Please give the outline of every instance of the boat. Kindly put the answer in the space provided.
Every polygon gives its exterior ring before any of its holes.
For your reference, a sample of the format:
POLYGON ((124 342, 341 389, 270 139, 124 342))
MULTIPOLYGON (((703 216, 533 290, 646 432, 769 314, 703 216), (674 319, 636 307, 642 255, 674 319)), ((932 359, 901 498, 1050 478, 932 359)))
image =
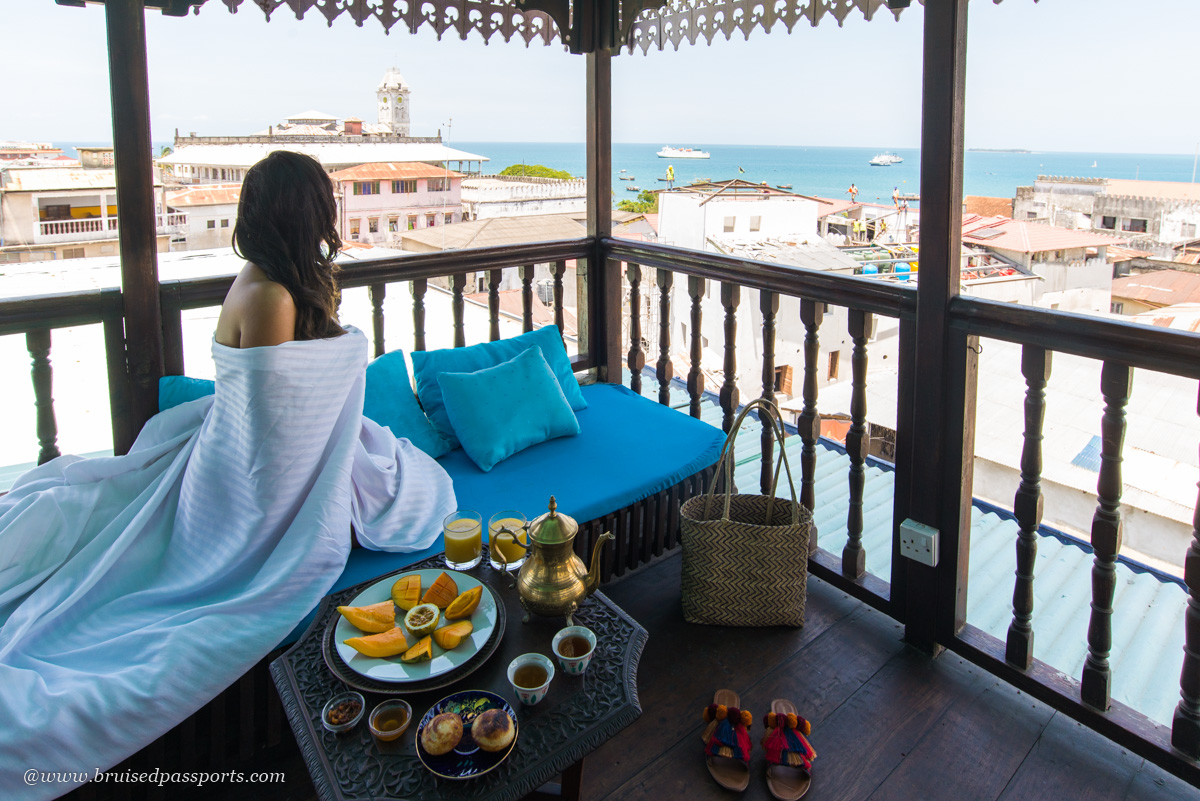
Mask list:
POLYGON ((710 158, 710 152, 689 148, 676 148, 668 146, 664 146, 656 155, 660 158, 681 158, 704 159, 710 158))
POLYGON ((626 191, 637 192, 641 191, 640 187, 632 185, 628 185, 625 187, 626 191))
POLYGON ((903 158, 894 153, 886 151, 877 155, 869 161, 871 166, 889 166, 902 162, 903 158))
POLYGON ((778 184, 780 185, 776 185, 776 188, 782 189, 789 190, 793 188, 793 185, 789 184, 778 184))
POLYGON ((631 181, 635 180, 635 176, 631 175, 619 175, 617 180, 627 181, 631 181))
POLYGON ((1091 164, 1091 168, 1097 168, 1097 163, 1094 159, 1092 166, 1091 164))
POLYGON ((620 173, 626 173, 626 170, 624 169, 619 170, 620 173))
POLYGON ((674 180, 672 178, 664 177, 660 177, 655 180, 662 182, 669 182, 674 180))

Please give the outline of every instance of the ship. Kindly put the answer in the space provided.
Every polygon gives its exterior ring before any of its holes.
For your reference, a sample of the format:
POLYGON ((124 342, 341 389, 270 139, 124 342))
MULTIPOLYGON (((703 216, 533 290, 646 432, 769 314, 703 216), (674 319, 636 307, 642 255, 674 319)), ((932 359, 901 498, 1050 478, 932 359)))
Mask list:
POLYGON ((877 155, 869 161, 871 166, 889 166, 902 162, 903 158, 894 153, 886 151, 877 155))
POLYGON ((635 180, 635 176, 631 175, 619 175, 617 180, 627 181, 631 181, 635 180))
POLYGON ((628 185, 625 187, 626 191, 635 192, 641 192, 640 187, 633 185, 628 185))
POLYGON ((679 158, 706 159, 710 158, 710 152, 689 148, 676 148, 668 146, 664 146, 656 155, 660 158, 679 158))

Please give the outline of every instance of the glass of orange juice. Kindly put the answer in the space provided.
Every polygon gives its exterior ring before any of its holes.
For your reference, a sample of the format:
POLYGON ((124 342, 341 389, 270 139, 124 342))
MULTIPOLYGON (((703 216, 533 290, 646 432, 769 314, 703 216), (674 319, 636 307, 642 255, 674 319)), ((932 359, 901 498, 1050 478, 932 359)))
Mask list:
POLYGON ((482 518, 476 511, 460 510, 446 517, 443 523, 446 567, 455 570, 468 570, 479 564, 482 554, 482 518))
POLYGON ((495 555, 495 550, 500 550, 507 561, 507 570, 515 570, 523 564, 527 555, 525 550, 513 542, 514 538, 522 545, 528 545, 528 522, 525 515, 515 510, 507 510, 494 514, 489 521, 489 544, 490 552, 489 561, 492 568, 498 570, 505 569, 505 565, 499 561, 495 555))

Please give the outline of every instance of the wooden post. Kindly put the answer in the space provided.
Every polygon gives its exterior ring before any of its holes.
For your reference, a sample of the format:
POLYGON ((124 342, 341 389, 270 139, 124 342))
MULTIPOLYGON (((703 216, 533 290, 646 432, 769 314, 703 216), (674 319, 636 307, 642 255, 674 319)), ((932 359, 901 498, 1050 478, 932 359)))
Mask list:
POLYGON ((740 285, 723 281, 720 286, 722 303, 725 312, 724 325, 724 354, 723 369, 724 379, 719 396, 720 404, 723 411, 722 429, 729 433, 735 420, 740 400, 739 393, 736 383, 736 349, 737 309, 740 302, 740 285))
POLYGON ((865 483, 865 462, 869 449, 869 438, 866 423, 867 404, 866 395, 866 377, 868 361, 866 345, 873 315, 856 309, 848 309, 848 329, 853 342, 852 361, 851 425, 846 437, 846 448, 850 463, 849 476, 849 504, 847 522, 848 539, 842 553, 842 575, 851 578, 859 578, 865 574, 865 551, 862 546, 863 520, 863 499, 865 483))
MULTIPOLYGON (((760 290, 760 309, 763 319, 762 378, 762 397, 775 404, 775 355, 776 317, 780 304, 778 294, 767 290, 760 290)), ((769 427, 764 425, 761 434, 761 454, 760 489, 763 495, 769 495, 773 484, 774 438, 769 427)))
POLYGON ((131 430, 135 432, 158 410, 158 379, 164 375, 163 341, 156 254, 157 248, 153 158, 150 127, 144 9, 144 0, 113 0, 105 4, 118 212, 119 248, 124 303, 127 367, 131 390, 129 409, 131 430))
MULTIPOLYGON (((800 306, 801 321, 805 328, 804 352, 803 407, 797 425, 802 442, 801 459, 801 504, 811 512, 815 504, 815 486, 816 444, 820 436, 821 426, 817 405, 818 395, 819 328, 823 319, 824 304, 808 299, 801 299, 800 306)), ((817 547, 817 527, 813 525, 810 532, 810 551, 817 547)))
MULTIPOLYGON (((586 54, 587 202, 587 233, 592 242, 592 250, 586 264, 586 275, 578 275, 580 289, 587 294, 579 302, 581 351, 590 355, 598 369, 598 380, 620 384, 622 375, 621 341, 621 279, 619 262, 609 260, 600 239, 611 236, 612 227, 611 80, 611 51, 603 48, 586 54)), ((591 13, 598 14, 598 4, 591 4, 591 13)))
POLYGON ((522 312, 523 332, 527 333, 533 331, 533 293, 532 286, 535 270, 535 265, 520 265, 518 269, 522 287, 522 312))
MULTIPOLYGON (((1184 658, 1180 681, 1181 699, 1176 708, 1173 718, 1171 745, 1192 759, 1200 759, 1200 498, 1198 498, 1193 517, 1193 537, 1185 556, 1184 575, 1189 594, 1185 615, 1185 633, 1184 658)), ((1200 415, 1200 400, 1196 411, 1200 415)))
POLYGON ((627 266, 627 275, 630 287, 630 345, 627 358, 627 365, 631 372, 631 381, 630 388, 635 392, 641 395, 642 385, 642 371, 645 366, 645 354, 642 345, 641 317, 640 313, 641 307, 640 285, 641 281, 641 266, 630 262, 627 266))
POLYGON ((921 160, 922 238, 913 385, 900 387, 900 393, 921 393, 921 402, 913 404, 911 462, 901 468, 910 472, 909 517, 940 530, 938 567, 929 567, 907 559, 905 627, 909 643, 933 653, 940 651, 942 643, 953 637, 965 621, 966 576, 973 460, 975 355, 965 334, 950 329, 949 302, 958 294, 960 281, 964 111, 968 0, 942 0, 927 5, 924 18, 921 160))
POLYGON ((27 349, 31 357, 31 375, 35 399, 36 415, 36 428, 39 444, 38 465, 42 464, 61 455, 57 445, 57 427, 54 409, 52 388, 53 376, 49 357, 51 349, 51 329, 38 329, 26 332, 27 349))
POLYGON ((656 375, 659 385, 658 397, 660 404, 670 405, 670 385, 673 375, 673 368, 671 360, 671 327, 670 323, 673 275, 671 271, 659 268, 657 272, 657 281, 660 295, 659 300, 659 358, 656 365, 656 375))
POLYGON ((1014 615, 1008 631, 1006 645, 1006 661, 1025 671, 1032 665, 1034 636, 1031 624, 1034 601, 1033 585, 1038 533, 1042 517, 1044 499, 1041 489, 1043 425, 1045 414, 1045 388, 1051 373, 1052 353, 1036 346, 1026 345, 1022 349, 1022 372, 1028 385, 1024 407, 1024 442, 1021 460, 1021 481, 1014 500, 1014 512, 1020 527, 1016 548, 1016 579, 1013 598, 1014 615))
POLYGON ((374 346, 374 357, 378 358, 386 353, 385 342, 385 322, 383 306, 386 295, 387 285, 383 282, 369 285, 369 295, 372 307, 372 315, 374 346))
POLYGON ((489 341, 497 341, 501 338, 500 329, 500 305, 499 290, 503 277, 503 269, 493 269, 488 272, 488 295, 489 317, 489 341))
POLYGON ((466 284, 466 273, 461 273, 451 276, 453 332, 453 346, 456 348, 465 346, 465 334, 464 311, 465 307, 464 296, 464 291, 466 284))
POLYGON ((413 350, 418 351, 426 350, 424 298, 427 290, 427 279, 416 279, 411 282, 411 291, 413 299, 414 345, 413 350))
POLYGON ((702 302, 705 292, 705 279, 697 276, 688 276, 688 293, 691 300, 690 365, 687 383, 690 401, 689 410, 692 417, 699 419, 701 415, 701 398, 704 391, 705 381, 701 366, 702 348, 701 328, 702 324, 702 302))

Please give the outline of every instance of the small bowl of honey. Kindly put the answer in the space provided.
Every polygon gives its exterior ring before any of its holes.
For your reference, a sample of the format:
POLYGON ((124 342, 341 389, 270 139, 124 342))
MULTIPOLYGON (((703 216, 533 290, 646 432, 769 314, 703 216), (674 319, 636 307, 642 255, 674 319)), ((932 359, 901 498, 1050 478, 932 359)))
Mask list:
POLYGON ((555 673, 554 665, 549 658, 541 654, 529 653, 517 657, 510 663, 507 673, 508 679, 521 704, 534 705, 544 698, 555 673))
POLYGON ((563 671, 570 675, 579 675, 586 671, 594 653, 597 641, 594 632, 582 626, 570 626, 559 631, 554 637, 552 643, 552 648, 563 671))
POLYGON ((392 741, 398 739, 410 725, 412 717, 412 710, 409 703, 400 699, 393 699, 382 702, 375 707, 368 719, 368 726, 373 736, 380 741, 392 741))

